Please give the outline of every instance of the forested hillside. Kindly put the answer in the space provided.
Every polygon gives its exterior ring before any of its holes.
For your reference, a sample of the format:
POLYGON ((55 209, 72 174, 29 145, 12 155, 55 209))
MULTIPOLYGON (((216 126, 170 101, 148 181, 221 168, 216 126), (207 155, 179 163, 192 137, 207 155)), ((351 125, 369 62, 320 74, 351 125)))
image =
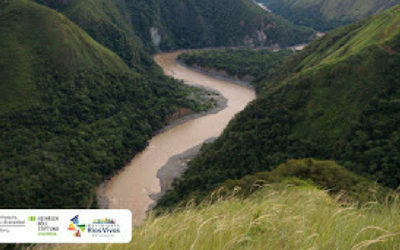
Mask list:
POLYGON ((187 198, 205 195, 227 179, 236 179, 248 174, 268 170, 289 159, 312 157, 319 159, 334 159, 349 169, 395 189, 400 183, 400 104, 400 52, 400 5, 377 16, 356 24, 338 29, 329 33, 324 37, 312 43, 304 50, 287 59, 271 79, 267 80, 256 101, 252 103, 231 122, 220 137, 214 143, 203 146, 201 155, 190 162, 188 170, 175 184, 175 190, 168 193, 159 205, 173 204, 187 198))
POLYGON ((93 205, 93 189, 105 178, 124 165, 131 157, 144 148, 148 139, 164 125, 169 115, 181 106, 197 111, 206 107, 186 98, 192 91, 170 78, 163 76, 161 69, 152 60, 150 53, 162 49, 205 46, 292 44, 307 41, 312 37, 312 30, 295 26, 284 20, 268 14, 247 0, 201 1, 174 1, 154 0, 150 1, 100 0, 14 0, 0 2, 0 121, 0 184, 3 188, 0 197, 2 207, 81 207, 93 205))
POLYGON ((179 55, 178 60, 189 66, 197 68, 204 71, 215 72, 219 75, 237 78, 237 79, 247 81, 254 85, 257 89, 264 84, 258 84, 258 80, 261 79, 265 80, 266 75, 272 75, 274 71, 278 68, 279 63, 285 58, 293 54, 293 50, 283 50, 275 52, 268 49, 257 50, 251 49, 213 49, 209 50, 204 50, 192 51, 179 55))
POLYGON ((62 12, 73 21, 82 27, 99 42, 129 60, 138 56, 134 50, 128 49, 138 42, 136 38, 140 38, 148 50, 153 51, 158 49, 167 50, 183 48, 218 46, 254 45, 256 46, 278 44, 282 46, 301 43, 308 41, 312 38, 312 31, 304 27, 296 26, 281 18, 267 13, 248 0, 222 0, 218 1, 206 0, 199 1, 179 0, 138 0, 134 1, 118 0, 113 1, 103 0, 75 0, 71 1, 51 0, 36 0, 41 3, 46 4, 62 12))
POLYGON ((275 13, 282 16, 296 24, 314 28, 315 29, 321 31, 325 31, 363 19, 371 15, 376 14, 397 4, 400 4, 400 0, 318 0, 256 0, 259 2, 264 4, 275 13))
POLYGON ((118 56, 95 41, 85 32, 60 13, 27 0, 14 0, 0 3, 0 187, 0 208, 76 208, 94 205, 92 197, 95 187, 106 177, 121 167, 136 153, 145 147, 147 139, 165 124, 166 118, 179 107, 187 107, 197 111, 202 108, 193 101, 189 101, 186 97, 189 93, 183 85, 163 75, 158 67, 145 72, 135 72, 124 63, 118 56))

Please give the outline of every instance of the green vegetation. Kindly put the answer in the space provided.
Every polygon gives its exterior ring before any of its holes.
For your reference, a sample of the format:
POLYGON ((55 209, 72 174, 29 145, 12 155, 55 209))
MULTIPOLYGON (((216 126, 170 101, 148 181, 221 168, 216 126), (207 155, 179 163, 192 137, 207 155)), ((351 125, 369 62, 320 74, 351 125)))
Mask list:
POLYGON ((354 203, 358 202, 362 204, 379 199, 382 203, 389 193, 389 189, 380 186, 374 182, 363 177, 357 175, 332 161, 319 161, 312 159, 304 159, 302 160, 290 160, 267 172, 262 172, 246 176, 238 180, 226 180, 222 186, 217 188, 219 193, 223 192, 228 193, 236 188, 236 195, 248 196, 262 187, 267 186, 273 183, 289 183, 294 184, 298 183, 303 184, 305 180, 309 184, 317 187, 323 190, 327 190, 330 195, 341 195, 340 200, 354 203))
POLYGON ((186 98, 193 92, 174 80, 162 75, 161 70, 157 68, 143 72, 134 72, 118 56, 95 41, 81 29, 61 14, 46 7, 24 0, 15 0, 1 3, 0 21, 0 90, 0 208, 82 208, 96 205, 92 196, 97 185, 106 177, 112 174, 134 155, 145 147, 147 141, 156 131, 162 127, 170 114, 180 107, 186 107, 196 111, 205 108, 209 103, 199 104, 186 98))
MULTIPOLYGON (((273 249, 316 248, 327 249, 396 248, 400 243, 400 228, 395 222, 400 219, 398 194, 392 193, 389 187, 396 188, 400 183, 400 81, 400 5, 360 23, 338 29, 312 43, 305 50, 280 61, 289 53, 246 50, 199 52, 180 58, 191 64, 222 70, 239 77, 251 75, 258 90, 258 98, 231 122, 220 138, 202 148, 201 155, 189 163, 189 168, 160 201, 158 208, 142 226, 134 228, 132 242, 127 245, 89 245, 81 248, 174 249, 207 249, 214 248, 273 249), (330 159, 335 161, 322 161, 313 159, 330 159)), ((197 111, 209 108, 212 104, 203 100, 201 104, 188 97, 202 98, 195 89, 186 87, 163 75, 147 53, 153 50, 154 35, 161 35, 160 48, 241 44, 249 32, 260 31, 269 32, 265 41, 251 41, 251 43, 289 43, 304 39, 308 31, 288 26, 271 15, 266 14, 247 1, 221 2, 164 1, 160 0, 131 2, 98 0, 40 1, 59 12, 28 0, 15 0, 0 2, 0 155, 0 208, 78 208, 95 207, 94 191, 100 182, 123 166, 125 161, 144 148, 148 139, 160 128, 175 110, 184 107, 197 111), (154 26, 152 39, 148 31, 154 26), (179 21, 185 16, 187 23, 179 21)))
POLYGON ((393 6, 400 3, 400 0, 348 0, 344 1, 340 0, 255 0, 264 4, 275 13, 279 14, 294 23, 300 25, 311 27, 317 30, 324 31, 328 30, 363 19, 371 15, 376 14, 393 6))
POLYGON ((277 16, 269 14, 256 6, 248 0, 224 0, 220 1, 206 0, 199 1, 181 0, 138 0, 134 1, 118 0, 111 1, 107 0, 73 0, 69 1, 55 0, 36 0, 41 3, 46 4, 62 12, 85 30, 96 40, 114 51, 128 61, 140 57, 139 51, 133 45, 139 43, 137 38, 141 39, 143 44, 149 51, 199 47, 214 46, 257 45, 266 45, 277 44, 284 45, 296 44, 308 41, 312 38, 312 30, 304 27, 296 26, 277 16))
POLYGON ((400 54, 398 49, 400 42, 400 6, 396 6, 388 11, 362 22, 336 30, 312 43, 302 51, 284 61, 274 75, 264 82, 260 80, 259 84, 263 86, 256 101, 252 102, 247 108, 233 119, 220 137, 213 143, 203 146, 201 155, 189 163, 189 168, 181 178, 175 182, 174 189, 165 195, 160 205, 172 205, 192 197, 206 195, 228 179, 238 179, 246 175, 269 170, 289 159, 313 158, 334 160, 347 168, 389 187, 396 188, 400 183, 400 130, 400 88, 400 54))
POLYGON ((295 26, 279 18, 264 13, 245 0, 215 2, 210 0, 199 3, 185 0, 175 2, 160 0, 147 1, 103 0, 12 0, 0 2, 0 80, 0 184, 3 188, 0 193, 1 207, 72 208, 96 206, 93 196, 95 187, 102 181, 124 165, 127 160, 144 148, 148 139, 165 124, 171 114, 179 108, 185 107, 197 111, 207 109, 213 104, 207 101, 199 103, 187 97, 198 95, 178 82, 163 75, 161 70, 153 61, 149 53, 158 49, 171 49, 185 47, 230 45, 242 44, 246 41, 252 44, 291 44, 308 40, 313 32, 309 29, 295 26), (256 40, 257 32, 266 33, 267 39, 256 40))
MULTIPOLYGON (((139 70, 146 70, 148 66, 153 67, 155 66, 147 51, 144 42, 137 35, 133 29, 124 1, 118 0, 114 1, 102 0, 91 0, 87 1, 76 0, 72 1, 60 1, 64 4, 57 4, 57 9, 82 28, 94 39, 120 56, 129 66, 139 70)), ((54 7, 54 1, 43 0, 40 2, 51 2, 50 6, 54 7)))
POLYGON ((197 67, 203 70, 208 71, 217 70, 221 74, 225 74, 232 77, 238 78, 242 80, 251 81, 262 77, 264 79, 266 75, 272 75, 281 60, 294 53, 290 50, 284 50, 276 52, 266 49, 261 50, 245 49, 213 49, 209 50, 193 51, 181 54, 178 59, 189 66, 197 67))
MULTIPOLYGON (((247 197, 261 188, 276 183, 289 183, 292 185, 302 185, 306 183, 327 191, 332 195, 341 195, 341 202, 349 202, 353 204, 359 203, 362 204, 374 200, 378 200, 382 202, 389 193, 390 189, 382 187, 375 182, 363 177, 357 175, 332 161, 322 161, 311 159, 304 159, 300 160, 290 160, 278 166, 270 171, 260 172, 248 175, 238 180, 229 179, 209 193, 194 192, 178 204, 185 204, 188 202, 194 202, 197 204, 207 201, 214 200, 215 198, 228 197, 232 194, 232 190, 234 190, 235 195, 243 198, 247 197)), ((159 203, 157 212, 164 212, 163 208, 165 208, 175 202, 168 199, 162 199, 159 203)))
MULTIPOLYGON (((81 246, 80 249, 368 249, 392 249, 397 247, 400 243, 399 231, 400 227, 397 222, 400 218, 400 205, 397 199, 388 204, 375 202, 371 202, 362 206, 340 203, 340 197, 331 197, 325 192, 305 183, 294 186, 288 182, 284 184, 273 184, 261 189, 245 199, 237 197, 226 198, 211 204, 206 202, 196 207, 188 205, 186 208, 155 217, 151 216, 144 224, 133 229, 133 241, 127 245, 91 245, 81 246)), ((66 247, 60 246, 56 249, 66 249, 66 247)))

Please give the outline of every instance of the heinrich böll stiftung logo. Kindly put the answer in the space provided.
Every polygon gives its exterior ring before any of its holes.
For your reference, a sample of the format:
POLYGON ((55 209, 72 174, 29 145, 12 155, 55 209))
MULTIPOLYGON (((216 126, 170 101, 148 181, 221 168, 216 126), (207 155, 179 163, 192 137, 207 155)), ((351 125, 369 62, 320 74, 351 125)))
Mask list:
POLYGON ((75 232, 72 234, 76 237, 81 237, 82 233, 84 233, 86 228, 86 225, 84 224, 79 224, 79 215, 77 215, 70 219, 70 223, 67 230, 75 232))

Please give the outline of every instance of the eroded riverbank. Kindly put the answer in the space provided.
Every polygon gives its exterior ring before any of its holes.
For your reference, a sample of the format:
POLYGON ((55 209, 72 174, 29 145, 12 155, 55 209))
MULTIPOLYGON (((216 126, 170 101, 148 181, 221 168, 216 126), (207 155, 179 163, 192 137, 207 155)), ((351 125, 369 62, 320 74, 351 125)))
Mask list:
MULTIPOLYGON (((159 170, 168 163, 172 157, 183 153, 200 145, 205 141, 210 138, 219 136, 228 123, 236 113, 240 112, 251 100, 255 99, 255 94, 254 90, 197 72, 178 64, 175 58, 182 52, 173 52, 156 55, 154 59, 163 69, 165 73, 177 79, 184 80, 186 84, 197 85, 216 90, 224 96, 227 100, 226 107, 218 112, 197 117, 192 117, 188 120, 175 125, 153 137, 149 142, 148 147, 142 152, 135 156, 129 164, 108 182, 104 185, 104 193, 107 198, 109 208, 126 208, 131 210, 133 214, 133 224, 140 224, 146 217, 146 212, 153 201, 150 196, 161 192, 159 177, 158 179, 159 170)), ((166 167, 164 171, 169 170, 166 167)))

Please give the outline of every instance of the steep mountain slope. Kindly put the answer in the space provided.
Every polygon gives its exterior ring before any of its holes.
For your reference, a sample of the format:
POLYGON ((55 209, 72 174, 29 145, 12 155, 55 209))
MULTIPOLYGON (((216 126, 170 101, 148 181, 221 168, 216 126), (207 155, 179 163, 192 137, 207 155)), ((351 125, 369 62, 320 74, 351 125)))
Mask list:
POLYGON ((155 131, 163 126, 168 115, 180 107, 198 109, 194 102, 186 99, 187 89, 175 81, 162 75, 161 70, 156 68, 152 71, 136 73, 123 62, 118 56, 95 41, 85 32, 60 13, 27 0, 14 0, 0 3, 0 182, 0 208, 18 208, 35 207, 39 208, 84 207, 93 205, 92 195, 95 188, 104 178, 123 166, 126 161, 146 145, 146 141, 155 131))
POLYGON ((49 6, 65 14, 69 19, 73 21, 86 31, 89 35, 97 41, 113 51, 121 57, 129 66, 139 70, 147 69, 148 66, 154 66, 154 64, 146 51, 143 42, 135 33, 132 26, 129 14, 127 12, 127 7, 124 0, 117 0, 113 1, 103 0, 93 0, 85 1, 75 0, 71 1, 49 0, 37 0, 36 2, 49 6))
POLYGON ((134 1, 118 0, 114 1, 102 0, 73 0, 69 1, 37 0, 62 12, 83 28, 98 41, 117 52, 123 51, 127 44, 127 40, 133 41, 140 37, 145 46, 150 50, 160 49, 165 50, 180 48, 212 46, 253 45, 267 45, 276 44, 285 45, 301 43, 310 39, 312 35, 311 29, 295 26, 281 18, 267 13, 248 0, 222 0, 218 1, 204 0, 199 1, 181 0, 140 0, 134 1))
POLYGON ((400 104, 399 100, 400 96, 400 6, 396 6, 388 11, 362 22, 336 30, 307 46, 305 50, 289 58, 269 81, 261 82, 264 86, 257 100, 251 104, 230 123, 220 138, 213 143, 203 147, 201 155, 190 162, 189 167, 181 179, 176 182, 175 190, 166 195, 164 199, 172 203, 194 194, 205 194, 227 179, 237 179, 247 174, 267 170, 289 159, 312 157, 319 159, 335 159, 348 168, 377 180, 386 185, 396 188, 400 183, 400 104))
MULTIPOLYGON (((74 73, 81 69, 98 67, 108 67, 112 70, 128 71, 128 67, 114 54, 93 41, 88 35, 64 17, 54 18, 58 14, 22 1, 17 2, 8 4, 3 1, 1 14, 2 16, 1 30, 2 38, 0 41, 2 50, 1 63, 2 87, 1 96, 2 106, 7 105, 11 106, 15 103, 20 103, 35 96, 35 92, 30 91, 34 86, 34 79, 37 69, 41 63, 45 63, 37 55, 39 54, 47 57, 54 62, 56 67, 65 74, 74 73), (28 13, 29 8, 34 8, 38 13, 28 13), (51 21, 54 21, 56 26, 59 30, 53 27, 51 21), (18 7, 22 13, 18 18, 18 7)), ((47 69, 43 67, 39 70, 51 72, 52 67, 47 69)))
POLYGON ((315 28, 313 29, 324 31, 365 18, 368 16, 378 13, 395 5, 400 4, 400 0, 348 0, 344 1, 338 0, 256 0, 266 5, 266 6, 274 12, 297 24, 315 28))

